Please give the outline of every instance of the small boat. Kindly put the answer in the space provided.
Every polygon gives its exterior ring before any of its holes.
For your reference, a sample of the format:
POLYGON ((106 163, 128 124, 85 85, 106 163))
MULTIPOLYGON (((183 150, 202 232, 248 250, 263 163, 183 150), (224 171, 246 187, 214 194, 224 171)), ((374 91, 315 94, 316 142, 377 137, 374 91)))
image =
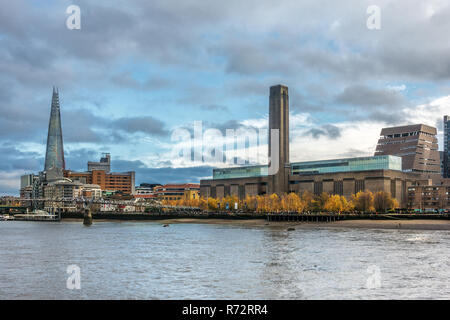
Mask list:
POLYGON ((42 210, 37 209, 33 211, 30 214, 45 216, 46 215, 52 215, 49 212, 42 210))
POLYGON ((2 221, 10 221, 14 220, 14 216, 6 215, 2 215, 0 219, 2 221))

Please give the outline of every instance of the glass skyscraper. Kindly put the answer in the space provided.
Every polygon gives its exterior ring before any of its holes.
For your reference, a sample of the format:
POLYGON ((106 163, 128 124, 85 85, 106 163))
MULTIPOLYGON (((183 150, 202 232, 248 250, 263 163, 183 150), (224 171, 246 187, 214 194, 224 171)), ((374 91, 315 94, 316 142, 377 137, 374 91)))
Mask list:
POLYGON ((450 117, 446 115, 445 115, 443 121, 444 119, 444 123, 443 130, 444 128, 443 136, 444 140, 443 143, 444 147, 443 162, 443 177, 445 178, 449 178, 450 176, 449 168, 450 166, 450 117))
POLYGON ((59 93, 57 89, 53 86, 53 91, 50 116, 48 130, 48 134, 46 151, 45 162, 45 166, 44 170, 48 171, 53 168, 63 170, 65 169, 65 164, 62 133, 60 112, 59 93))

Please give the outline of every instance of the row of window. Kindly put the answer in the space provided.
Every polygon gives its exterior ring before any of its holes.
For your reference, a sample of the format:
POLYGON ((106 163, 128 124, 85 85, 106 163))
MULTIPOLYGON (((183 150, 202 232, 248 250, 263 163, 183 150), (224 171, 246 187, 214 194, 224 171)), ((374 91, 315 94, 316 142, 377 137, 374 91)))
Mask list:
POLYGON ((419 135, 420 132, 418 131, 414 131, 416 132, 411 132, 401 133, 393 134, 382 136, 381 135, 381 139, 397 138, 400 137, 414 136, 419 135))

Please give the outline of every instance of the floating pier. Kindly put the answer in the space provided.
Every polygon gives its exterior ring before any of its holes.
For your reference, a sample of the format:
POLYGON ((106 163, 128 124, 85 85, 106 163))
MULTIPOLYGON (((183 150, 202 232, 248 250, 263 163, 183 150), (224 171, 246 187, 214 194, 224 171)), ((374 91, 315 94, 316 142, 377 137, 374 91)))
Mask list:
POLYGON ((324 213, 299 214, 295 213, 270 213, 266 215, 266 221, 282 221, 286 222, 290 221, 295 222, 333 222, 343 220, 359 220, 363 219, 376 220, 411 220, 415 219, 428 220, 450 220, 450 214, 375 214, 371 213, 355 214, 346 214, 324 213))
POLYGON ((267 221, 302 222, 332 222, 345 219, 344 215, 328 214, 291 214, 276 213, 272 214, 267 214, 266 217, 267 221))
POLYGON ((11 220, 20 221, 60 221, 60 219, 59 215, 45 214, 15 214, 13 219, 11 220))

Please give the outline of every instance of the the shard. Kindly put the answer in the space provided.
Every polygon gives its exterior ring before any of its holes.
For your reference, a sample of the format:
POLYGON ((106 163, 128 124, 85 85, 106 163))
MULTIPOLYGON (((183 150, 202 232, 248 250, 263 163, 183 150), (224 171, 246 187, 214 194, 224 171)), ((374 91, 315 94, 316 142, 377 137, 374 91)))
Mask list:
POLYGON ((59 93, 57 88, 53 87, 53 93, 52 97, 51 110, 49 122, 47 144, 46 149, 45 166, 44 170, 48 172, 51 169, 57 169, 57 171, 61 171, 65 169, 65 165, 63 143, 61 120, 60 111, 59 97, 59 93))

